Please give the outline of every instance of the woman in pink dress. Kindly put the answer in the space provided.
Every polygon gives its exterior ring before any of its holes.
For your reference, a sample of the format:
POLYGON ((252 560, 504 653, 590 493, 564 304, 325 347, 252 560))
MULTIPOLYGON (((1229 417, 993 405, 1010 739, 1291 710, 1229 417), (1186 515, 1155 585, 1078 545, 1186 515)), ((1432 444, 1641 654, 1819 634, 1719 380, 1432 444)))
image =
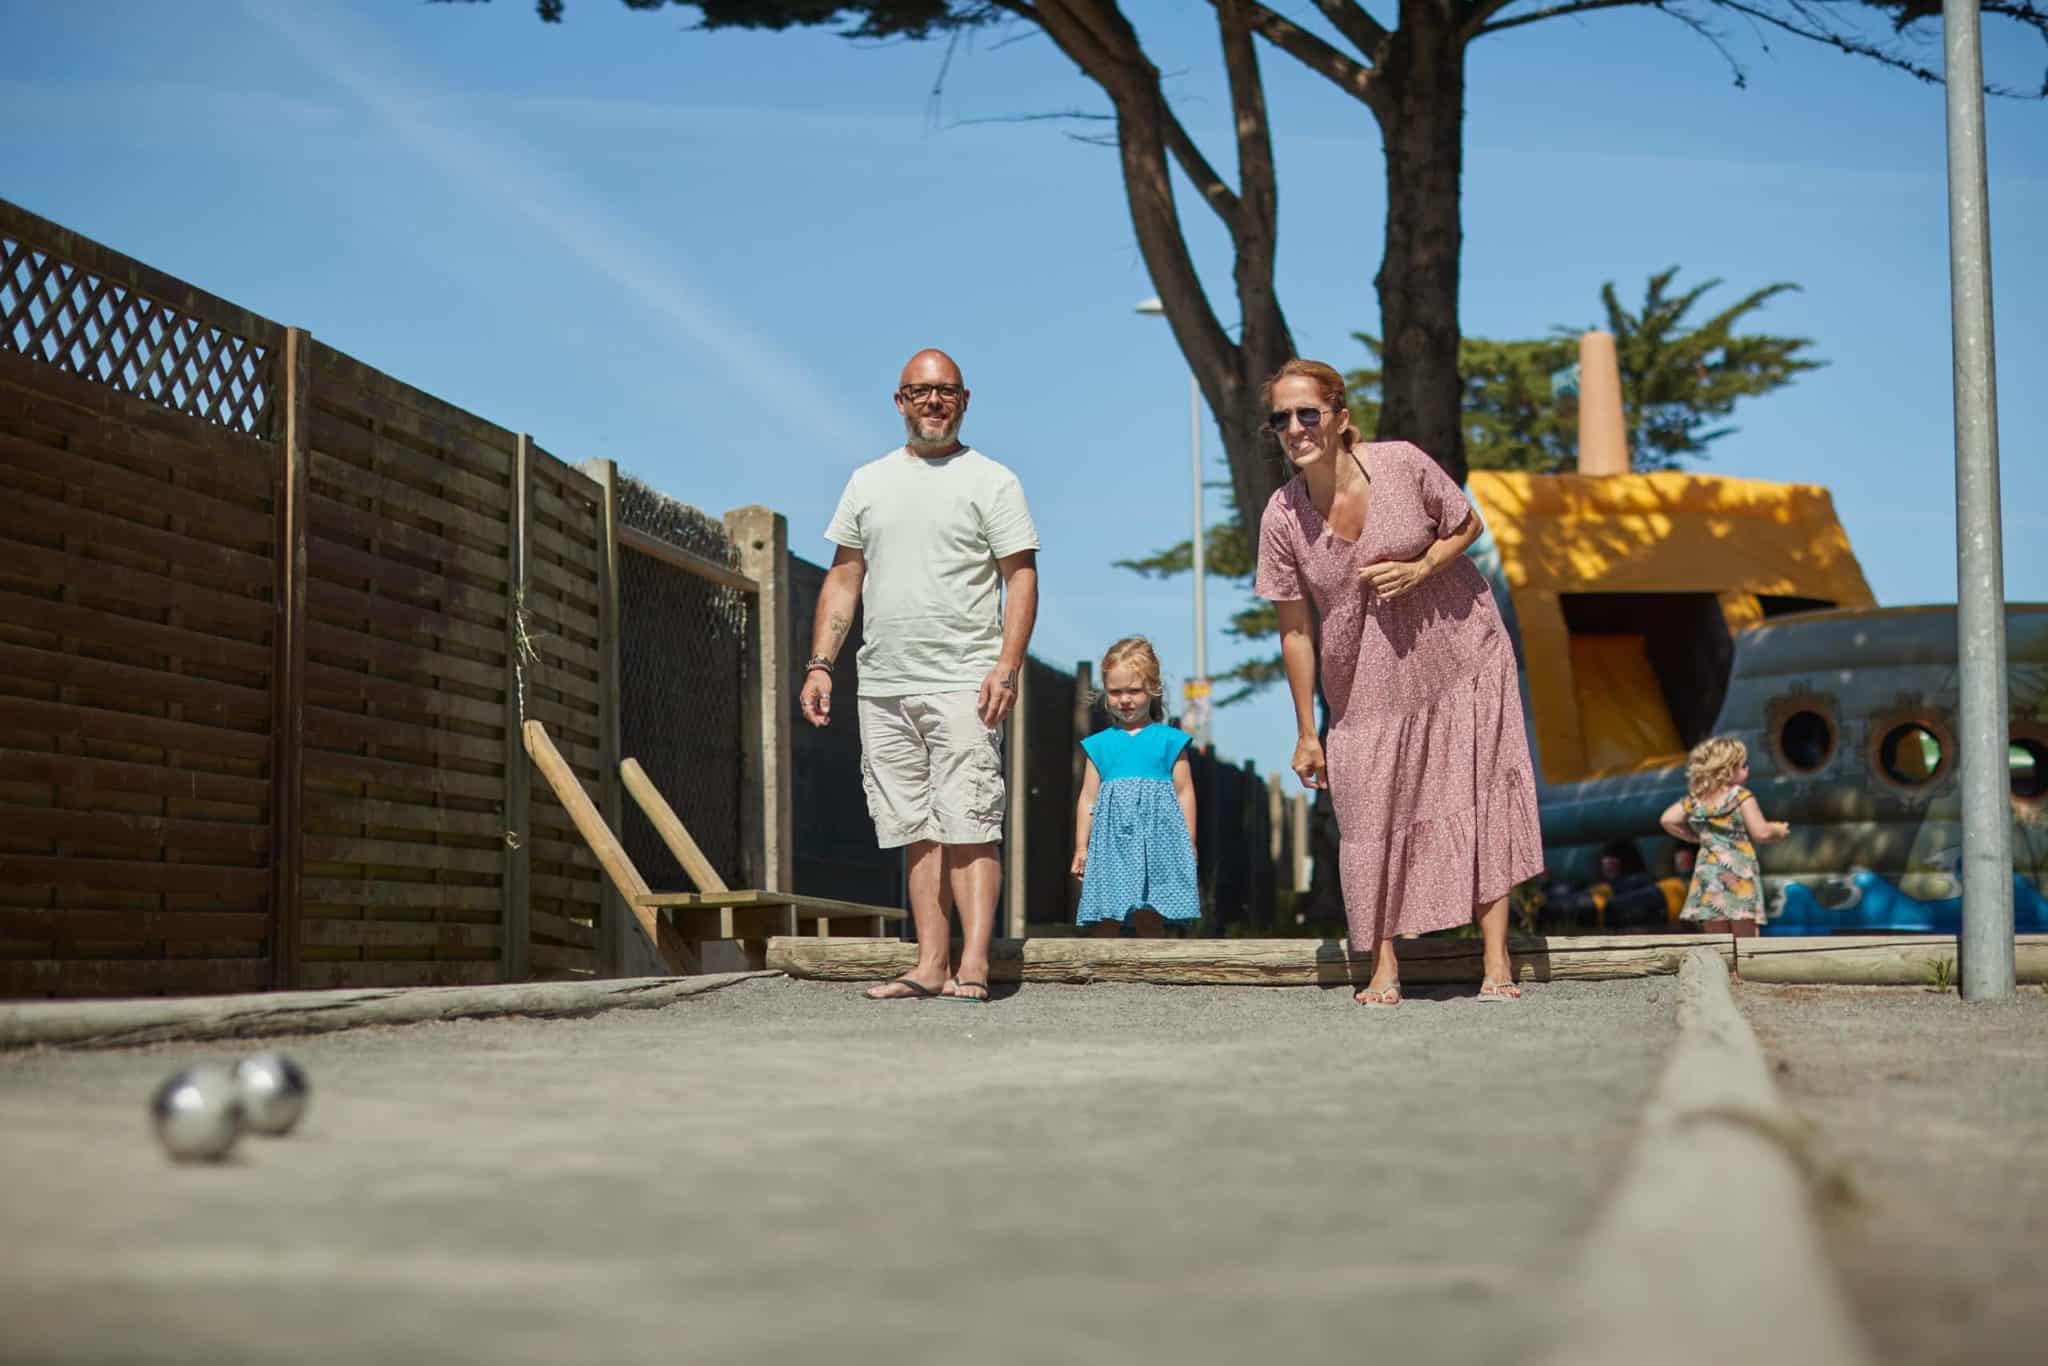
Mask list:
POLYGON ((1352 427, 1340 374, 1321 362, 1294 360, 1265 383, 1269 425, 1298 474, 1269 500, 1261 522, 1256 593, 1275 602, 1299 735, 1292 767, 1308 787, 1329 787, 1338 823, 1340 877, 1353 950, 1377 951, 1370 984, 1355 997, 1363 1006, 1397 1006, 1401 999, 1394 939, 1479 921, 1484 947, 1482 1002, 1520 998, 1507 948, 1507 896, 1513 885, 1542 871, 1541 838, 1513 650, 1484 578, 1463 553, 1478 536, 1481 523, 1458 487, 1429 456, 1409 442, 1360 442, 1352 427), (1318 654, 1330 720, 1327 759, 1315 725, 1314 687, 1318 654))

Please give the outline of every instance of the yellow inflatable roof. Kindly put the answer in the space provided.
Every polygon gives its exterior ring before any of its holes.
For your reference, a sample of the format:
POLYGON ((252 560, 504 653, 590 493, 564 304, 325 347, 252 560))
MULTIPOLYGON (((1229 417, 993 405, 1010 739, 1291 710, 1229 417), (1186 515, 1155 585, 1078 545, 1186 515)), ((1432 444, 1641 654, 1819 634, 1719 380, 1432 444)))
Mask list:
POLYGON ((1470 474, 1468 488, 1494 540, 1519 623, 1535 735, 1545 781, 1575 781, 1609 766, 1639 766, 1644 744, 1670 744, 1674 736, 1659 712, 1666 704, 1626 647, 1596 645, 1582 633, 1576 645, 1567 625, 1563 598, 1580 594, 1710 594, 1718 599, 1731 632, 1761 621, 1769 598, 1801 599, 1850 608, 1876 605, 1826 488, 1684 473, 1583 476, 1480 471, 1470 474))

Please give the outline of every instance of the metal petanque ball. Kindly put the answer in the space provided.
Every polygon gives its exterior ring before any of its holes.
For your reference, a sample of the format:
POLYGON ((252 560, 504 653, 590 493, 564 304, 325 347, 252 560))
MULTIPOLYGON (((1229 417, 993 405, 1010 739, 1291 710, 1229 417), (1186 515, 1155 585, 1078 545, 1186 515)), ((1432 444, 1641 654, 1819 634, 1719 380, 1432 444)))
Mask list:
POLYGON ((301 1119, 309 1099, 310 1087, 304 1071, 284 1053, 271 1051, 245 1057, 235 1067, 234 1078, 239 1087, 245 1123, 252 1131, 269 1136, 281 1136, 290 1132, 301 1119))
POLYGON ((243 1127, 243 1108, 238 1083, 223 1067, 202 1065, 177 1072, 163 1082, 152 1099, 151 1112, 156 1135, 169 1154, 178 1161, 217 1161, 234 1147, 243 1127))

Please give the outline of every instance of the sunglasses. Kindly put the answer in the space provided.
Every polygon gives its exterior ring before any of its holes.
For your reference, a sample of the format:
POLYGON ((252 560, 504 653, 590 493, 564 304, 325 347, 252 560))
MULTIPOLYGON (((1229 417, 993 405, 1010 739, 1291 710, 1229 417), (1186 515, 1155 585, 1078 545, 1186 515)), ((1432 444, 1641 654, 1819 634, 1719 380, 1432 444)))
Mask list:
POLYGON ((1288 430, 1290 419, 1297 420, 1306 431, 1316 431, 1327 411, 1316 407, 1302 407, 1289 410, 1270 411, 1265 420, 1265 427, 1277 436, 1288 430))

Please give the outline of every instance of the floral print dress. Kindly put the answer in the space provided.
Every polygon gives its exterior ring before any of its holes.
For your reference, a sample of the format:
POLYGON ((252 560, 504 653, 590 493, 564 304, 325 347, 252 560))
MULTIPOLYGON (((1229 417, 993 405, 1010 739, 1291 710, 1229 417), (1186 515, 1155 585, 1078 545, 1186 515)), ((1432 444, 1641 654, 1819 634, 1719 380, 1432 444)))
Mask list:
POLYGON ((1312 600, 1318 617, 1318 657, 1330 721, 1326 748, 1330 794, 1339 829, 1339 876, 1353 950, 1369 952, 1382 940, 1470 924, 1478 910, 1543 871, 1542 836, 1514 651, 1486 578, 1461 554, 1402 597, 1384 601, 1363 589, 1358 572, 1375 563, 1419 560, 1435 541, 1459 532, 1472 510, 1463 492, 1431 457, 1410 442, 1360 443, 1352 451, 1371 487, 1364 525, 1356 541, 1346 541, 1323 519, 1299 474, 1271 497, 1262 518, 1255 592, 1271 601, 1312 600))
POLYGON ((1681 803, 1685 819, 1699 838, 1699 850, 1681 919, 1692 921, 1739 920, 1762 921, 1763 911, 1758 857, 1741 814, 1741 806, 1753 796, 1746 787, 1735 785, 1708 800, 1689 795, 1681 803))

